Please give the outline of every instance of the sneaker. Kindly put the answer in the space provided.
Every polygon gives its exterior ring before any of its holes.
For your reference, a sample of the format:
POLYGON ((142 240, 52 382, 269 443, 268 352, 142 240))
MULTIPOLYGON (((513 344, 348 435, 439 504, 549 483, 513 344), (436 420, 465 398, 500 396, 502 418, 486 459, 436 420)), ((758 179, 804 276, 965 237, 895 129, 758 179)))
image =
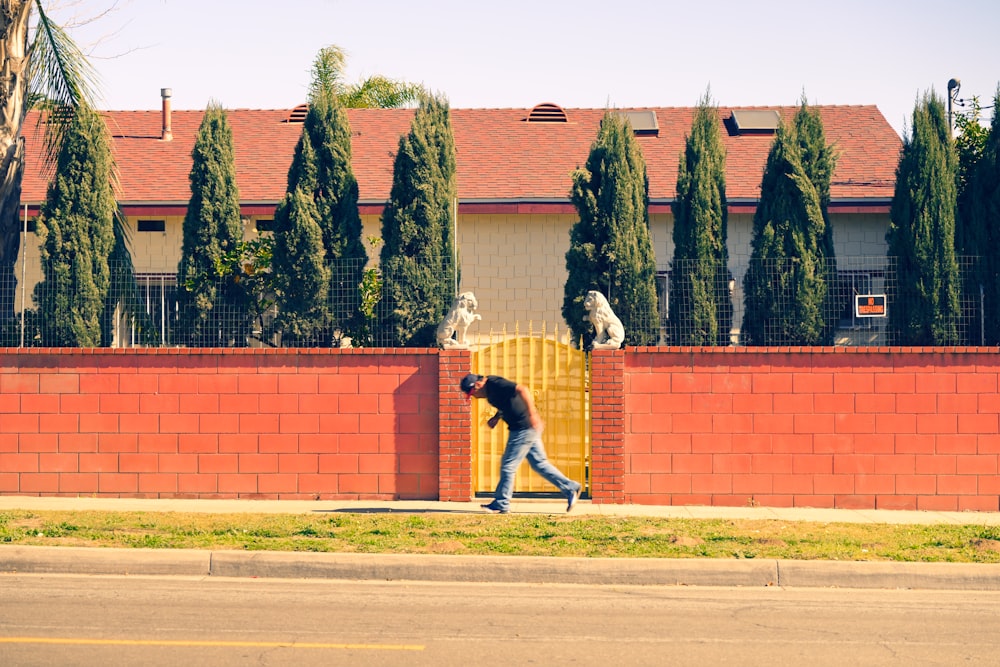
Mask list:
POLYGON ((581 488, 576 488, 568 498, 567 509, 566 511, 569 512, 572 510, 580 496, 581 488))
POLYGON ((498 514, 508 514, 510 510, 501 508, 496 502, 497 501, 493 501, 487 504, 482 504, 481 507, 491 513, 498 514))

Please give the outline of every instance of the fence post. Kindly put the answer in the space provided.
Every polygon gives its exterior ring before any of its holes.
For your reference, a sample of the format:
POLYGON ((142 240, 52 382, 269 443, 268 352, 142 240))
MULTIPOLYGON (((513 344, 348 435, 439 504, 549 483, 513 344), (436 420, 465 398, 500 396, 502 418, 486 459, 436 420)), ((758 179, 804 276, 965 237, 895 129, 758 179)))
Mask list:
POLYGON ((594 350, 591 354, 591 396, 592 430, 590 480, 590 493, 593 503, 625 503, 624 482, 624 350, 594 350))
POLYGON ((439 501, 467 502, 473 498, 471 436, 471 418, 469 402, 459 389, 459 382, 464 375, 471 371, 471 352, 466 349, 439 350, 439 501))

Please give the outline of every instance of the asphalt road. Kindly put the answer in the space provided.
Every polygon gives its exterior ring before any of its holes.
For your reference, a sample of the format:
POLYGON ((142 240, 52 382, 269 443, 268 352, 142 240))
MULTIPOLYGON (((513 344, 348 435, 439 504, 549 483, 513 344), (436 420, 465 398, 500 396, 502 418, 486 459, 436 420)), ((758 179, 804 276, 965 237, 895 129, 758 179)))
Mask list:
POLYGON ((424 665, 440 667, 501 662, 505 665, 690 665, 695 664, 784 665, 994 665, 1000 646, 996 620, 1000 615, 1000 592, 658 586, 409 582, 74 575, 0 574, 0 664, 14 666, 49 665, 114 667, 118 665, 227 667, 235 665, 424 665))

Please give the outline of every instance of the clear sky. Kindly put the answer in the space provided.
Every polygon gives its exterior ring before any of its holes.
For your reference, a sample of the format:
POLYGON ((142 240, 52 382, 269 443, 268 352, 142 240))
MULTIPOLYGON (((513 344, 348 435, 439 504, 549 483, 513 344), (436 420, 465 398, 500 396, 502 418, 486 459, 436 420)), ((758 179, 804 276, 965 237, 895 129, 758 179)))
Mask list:
POLYGON ((875 104, 901 135, 919 96, 932 89, 945 100, 949 78, 961 79, 960 99, 976 95, 989 106, 1000 79, 1000 2, 996 0, 835 0, 729 0, 673 2, 669 0, 117 0, 50 0, 55 20, 100 17, 70 30, 99 73, 103 109, 159 109, 161 88, 171 88, 173 109, 203 109, 213 99, 227 108, 291 108, 305 101, 312 63, 320 48, 334 44, 347 51, 347 83, 376 74, 421 84, 447 98, 452 108, 528 108, 545 101, 568 107, 694 106, 709 87, 713 101, 722 106, 795 105, 804 94, 810 104, 875 104))

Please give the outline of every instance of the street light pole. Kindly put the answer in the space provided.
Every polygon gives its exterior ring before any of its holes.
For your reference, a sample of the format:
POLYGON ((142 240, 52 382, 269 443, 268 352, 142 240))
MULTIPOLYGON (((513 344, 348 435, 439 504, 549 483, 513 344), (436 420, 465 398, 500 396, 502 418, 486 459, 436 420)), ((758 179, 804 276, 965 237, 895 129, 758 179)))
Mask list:
POLYGON ((953 117, 953 103, 956 98, 961 86, 960 80, 956 78, 951 78, 947 84, 948 92, 948 101, 947 108, 949 127, 949 133, 953 134, 953 125, 952 121, 953 117))

